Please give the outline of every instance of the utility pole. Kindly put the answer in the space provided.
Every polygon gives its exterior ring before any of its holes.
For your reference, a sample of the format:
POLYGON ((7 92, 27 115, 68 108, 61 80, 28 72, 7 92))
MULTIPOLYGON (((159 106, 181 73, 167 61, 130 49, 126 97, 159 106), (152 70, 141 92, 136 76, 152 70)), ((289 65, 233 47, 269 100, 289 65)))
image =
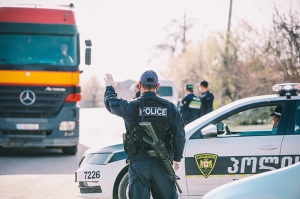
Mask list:
MULTIPOLYGON (((228 56, 229 58, 229 52, 230 34, 231 17, 232 13, 232 1, 234 0, 230 0, 229 14, 228 21, 227 32, 226 37, 225 50, 224 61, 223 59, 224 65, 224 71, 225 73, 228 68, 229 62, 228 56)), ((228 86, 228 83, 226 75, 224 79, 222 79, 222 89, 221 104, 219 105, 224 106, 225 104, 226 94, 226 90, 228 86)))
POLYGON ((183 33, 182 42, 183 48, 182 53, 184 53, 186 49, 186 33, 187 29, 186 20, 186 10, 184 10, 183 26, 182 29, 183 27, 183 33))

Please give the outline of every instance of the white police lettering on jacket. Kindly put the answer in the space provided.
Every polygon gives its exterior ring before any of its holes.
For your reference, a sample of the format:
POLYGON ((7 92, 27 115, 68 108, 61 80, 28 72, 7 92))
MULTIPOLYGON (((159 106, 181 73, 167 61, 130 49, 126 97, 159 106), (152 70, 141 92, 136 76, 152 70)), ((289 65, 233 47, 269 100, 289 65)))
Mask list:
MULTIPOLYGON (((166 117, 167 115, 167 108, 157 107, 144 107, 143 110, 143 115, 146 116, 161 116, 166 117)), ((142 112, 140 107, 139 110, 139 116, 142 116, 142 112)))

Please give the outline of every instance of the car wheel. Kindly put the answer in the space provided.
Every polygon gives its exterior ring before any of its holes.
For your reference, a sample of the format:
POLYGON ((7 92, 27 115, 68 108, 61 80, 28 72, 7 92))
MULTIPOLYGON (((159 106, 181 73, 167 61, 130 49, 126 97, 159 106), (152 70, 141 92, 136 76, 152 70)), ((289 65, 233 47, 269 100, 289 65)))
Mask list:
POLYGON ((118 189, 118 198, 121 199, 128 199, 129 197, 128 192, 129 194, 129 188, 128 184, 129 176, 128 171, 123 177, 120 182, 118 189))
POLYGON ((62 152, 67 155, 76 155, 77 151, 77 145, 69 147, 64 147, 62 148, 62 152))

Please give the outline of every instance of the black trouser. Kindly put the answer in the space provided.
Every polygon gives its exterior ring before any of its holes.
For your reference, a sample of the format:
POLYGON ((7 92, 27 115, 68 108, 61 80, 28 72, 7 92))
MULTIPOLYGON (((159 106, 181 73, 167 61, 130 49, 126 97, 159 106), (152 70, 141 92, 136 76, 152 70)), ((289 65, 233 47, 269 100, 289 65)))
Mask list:
POLYGON ((136 155, 133 155, 133 163, 129 164, 129 199, 150 199, 150 190, 152 195, 153 199, 177 199, 178 197, 175 186, 174 182, 168 174, 161 160, 155 157, 151 157, 145 154, 140 154, 136 155))

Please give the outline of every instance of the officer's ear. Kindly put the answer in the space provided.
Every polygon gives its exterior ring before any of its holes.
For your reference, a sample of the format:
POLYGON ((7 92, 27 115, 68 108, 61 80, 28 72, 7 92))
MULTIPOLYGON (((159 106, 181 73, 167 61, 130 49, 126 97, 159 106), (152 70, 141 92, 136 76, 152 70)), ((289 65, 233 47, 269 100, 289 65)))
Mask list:
POLYGON ((138 82, 138 87, 140 91, 142 86, 141 83, 141 82, 138 82))
POLYGON ((158 83, 156 87, 156 91, 159 89, 160 85, 160 83, 158 83))

